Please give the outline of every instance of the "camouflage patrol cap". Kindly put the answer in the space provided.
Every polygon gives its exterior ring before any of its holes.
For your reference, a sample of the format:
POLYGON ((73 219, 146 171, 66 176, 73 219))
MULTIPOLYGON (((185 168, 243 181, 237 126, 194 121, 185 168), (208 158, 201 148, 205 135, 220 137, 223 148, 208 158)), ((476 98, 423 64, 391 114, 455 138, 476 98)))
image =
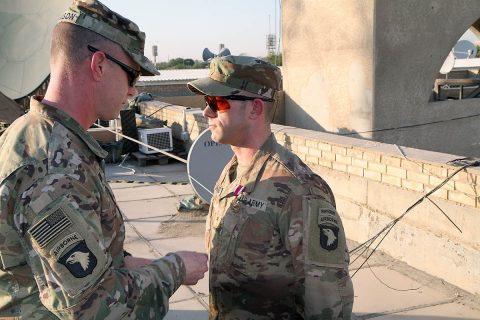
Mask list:
POLYGON ((281 89, 281 73, 278 67, 255 57, 243 56, 231 56, 215 57, 210 64, 210 73, 208 77, 189 82, 187 85, 190 90, 196 94, 214 96, 225 96, 234 95, 242 91, 242 90, 268 98, 274 99, 277 91, 281 89))
POLYGON ((133 22, 111 10, 106 6, 97 0, 74 0, 68 10, 64 13, 59 22, 68 22, 90 30, 120 45, 125 51, 141 68, 141 75, 154 75, 159 73, 153 64, 148 58, 144 56, 145 33, 139 30, 138 26, 133 22))

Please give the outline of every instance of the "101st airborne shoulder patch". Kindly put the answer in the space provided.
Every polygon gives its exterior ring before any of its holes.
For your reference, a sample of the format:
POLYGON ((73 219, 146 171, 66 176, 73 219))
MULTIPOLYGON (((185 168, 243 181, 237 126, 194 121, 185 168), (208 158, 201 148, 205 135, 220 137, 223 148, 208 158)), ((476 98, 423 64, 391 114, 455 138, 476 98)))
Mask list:
POLYGON ((336 215, 335 211, 328 209, 320 209, 318 217, 318 226, 320 230, 320 246, 324 249, 329 251, 336 250, 338 246, 339 224, 338 219, 336 215))
POLYGON ((74 201, 68 193, 59 197, 45 207, 37 208, 41 210, 36 213, 38 219, 27 232, 37 256, 43 263, 48 264, 49 268, 54 276, 49 281, 54 282, 71 297, 76 297, 90 286, 96 284, 98 280, 109 267, 109 258, 99 240, 95 235, 87 220, 81 211, 73 205, 74 201))
POLYGON ((73 231, 80 226, 73 216, 68 214, 65 207, 61 202, 57 202, 53 207, 50 212, 32 227, 28 232, 39 250, 50 257, 45 256, 48 260, 56 262, 64 266, 73 277, 78 278, 84 278, 92 274, 98 262, 95 254, 90 250, 86 240, 79 232, 73 231))
POLYGON ((345 262, 346 241, 341 220, 334 207, 324 201, 320 198, 313 196, 305 196, 303 199, 304 216, 306 225, 305 226, 304 244, 306 251, 306 262, 315 265, 320 266, 343 267, 345 262))
POLYGON ((91 274, 95 268, 97 264, 97 260, 94 254, 91 252, 86 243, 85 240, 82 240, 74 247, 68 251, 59 258, 58 262, 65 266, 70 272, 74 276, 77 278, 83 278, 91 274))

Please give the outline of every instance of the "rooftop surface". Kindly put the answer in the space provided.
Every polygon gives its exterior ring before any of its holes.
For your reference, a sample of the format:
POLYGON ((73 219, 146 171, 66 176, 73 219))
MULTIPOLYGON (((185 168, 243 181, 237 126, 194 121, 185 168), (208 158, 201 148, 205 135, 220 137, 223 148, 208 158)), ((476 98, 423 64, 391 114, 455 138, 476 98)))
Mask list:
MULTIPOLYGON (((205 227, 205 212, 178 212, 179 201, 195 194, 189 183, 186 165, 176 161, 167 165, 149 165, 141 167, 131 159, 122 166, 115 164, 106 165, 107 175, 120 207, 126 218, 126 250, 138 256, 149 258, 158 258, 170 252, 180 250, 205 251, 203 234, 205 227)), ((445 320, 480 319, 480 297, 471 295, 437 278, 432 277, 401 262, 393 259, 377 251, 372 257, 352 278, 355 290, 354 319, 402 320, 406 319, 423 320, 445 320)), ((208 319, 208 275, 195 286, 181 286, 170 299, 170 310, 165 318, 169 320, 208 319)), ((350 274, 353 275, 365 258, 360 256, 350 267, 350 274)), ((349 248, 353 249, 357 244, 349 241, 349 248)), ((352 256, 353 261, 358 257, 352 256)))

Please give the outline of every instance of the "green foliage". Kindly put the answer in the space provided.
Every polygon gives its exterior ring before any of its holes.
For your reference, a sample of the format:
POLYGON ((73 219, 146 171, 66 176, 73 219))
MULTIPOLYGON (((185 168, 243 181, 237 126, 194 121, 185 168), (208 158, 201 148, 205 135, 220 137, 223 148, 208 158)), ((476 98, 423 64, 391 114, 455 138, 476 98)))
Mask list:
POLYGON ((194 60, 189 58, 185 59, 181 58, 173 58, 175 59, 171 59, 167 62, 161 62, 156 64, 156 68, 159 70, 176 69, 201 69, 206 67, 207 63, 204 62, 199 60, 194 60))
POLYGON ((277 55, 276 54, 268 55, 268 56, 263 58, 263 60, 267 61, 273 64, 278 66, 282 66, 282 53, 281 53, 277 55))
POLYGON ((480 46, 477 45, 476 47, 477 51, 475 58, 480 58, 480 46))
MULTIPOLYGON (((171 59, 167 62, 161 62, 156 64, 156 68, 159 70, 178 69, 200 69, 207 68, 210 62, 205 62, 200 60, 196 60, 189 58, 183 59, 185 58, 177 58, 171 59)), ((261 59, 268 61, 273 64, 280 66, 282 65, 282 55, 281 53, 277 55, 270 55, 261 59)))

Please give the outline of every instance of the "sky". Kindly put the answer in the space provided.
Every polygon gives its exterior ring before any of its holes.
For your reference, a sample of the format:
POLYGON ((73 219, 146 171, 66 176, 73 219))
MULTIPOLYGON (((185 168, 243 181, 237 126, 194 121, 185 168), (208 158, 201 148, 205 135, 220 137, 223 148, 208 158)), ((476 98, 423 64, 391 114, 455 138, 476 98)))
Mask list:
POLYGON ((146 33, 145 55, 153 61, 152 46, 158 45, 158 55, 155 62, 160 62, 179 57, 202 60, 202 53, 205 47, 214 53, 219 53, 219 46, 222 42, 234 55, 244 54, 259 57, 267 56, 266 43, 267 34, 277 34, 277 39, 280 39, 280 0, 242 0, 238 1, 224 0, 101 0, 108 7, 138 24, 141 30, 146 33))

